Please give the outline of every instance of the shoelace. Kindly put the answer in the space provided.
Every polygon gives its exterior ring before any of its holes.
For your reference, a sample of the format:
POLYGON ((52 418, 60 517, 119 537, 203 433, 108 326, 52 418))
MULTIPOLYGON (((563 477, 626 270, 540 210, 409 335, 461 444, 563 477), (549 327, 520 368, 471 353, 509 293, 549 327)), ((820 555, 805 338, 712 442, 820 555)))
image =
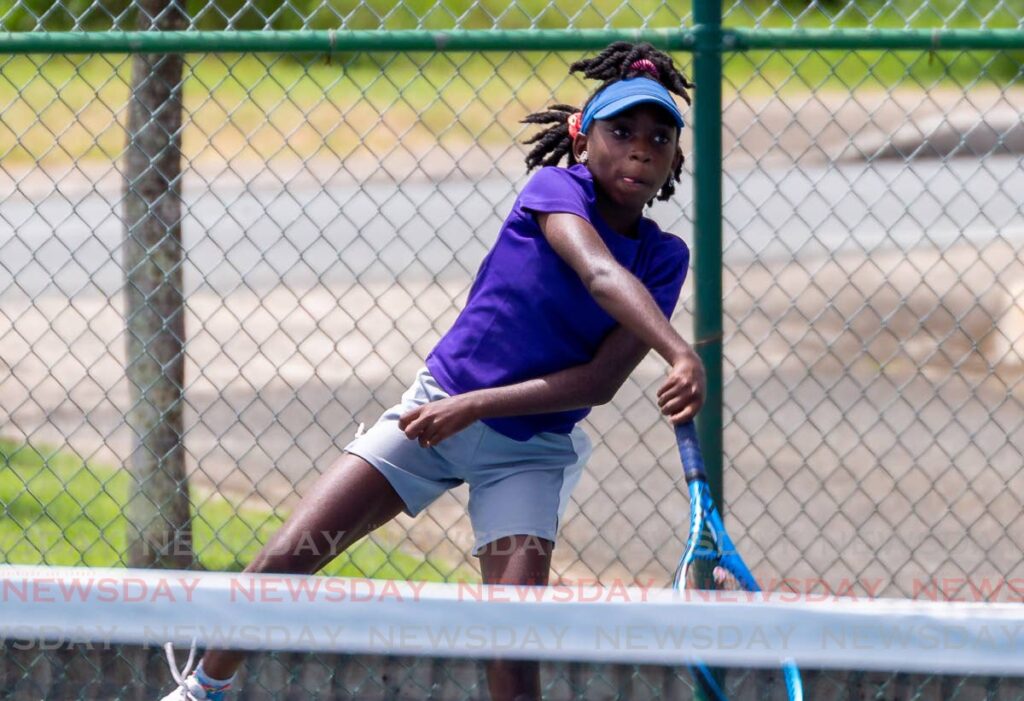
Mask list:
POLYGON ((197 649, 197 640, 193 638, 190 648, 188 657, 184 668, 180 672, 177 668, 172 642, 168 642, 164 644, 164 649, 171 673, 172 677, 184 694, 185 701, 201 701, 190 692, 185 681, 189 675, 193 670, 193 666, 197 649))

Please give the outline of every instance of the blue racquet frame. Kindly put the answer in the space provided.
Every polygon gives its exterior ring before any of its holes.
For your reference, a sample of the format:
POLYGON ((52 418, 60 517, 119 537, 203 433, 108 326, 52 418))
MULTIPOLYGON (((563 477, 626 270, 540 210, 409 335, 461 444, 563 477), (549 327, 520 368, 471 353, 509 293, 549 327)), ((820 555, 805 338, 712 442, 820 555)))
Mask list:
MULTIPOLYGON (((725 528, 710 492, 695 426, 690 422, 676 427, 676 438, 690 497, 690 527, 685 549, 673 579, 673 589, 680 590, 685 587, 687 573, 697 560, 706 562, 712 567, 722 567, 732 575, 745 591, 758 592, 760 588, 752 574, 738 553, 725 528)), ((702 662, 696 660, 688 666, 698 685, 710 701, 728 701, 728 697, 708 667, 702 662)), ((786 661, 782 666, 789 701, 803 701, 803 687, 799 671, 795 664, 786 661)))

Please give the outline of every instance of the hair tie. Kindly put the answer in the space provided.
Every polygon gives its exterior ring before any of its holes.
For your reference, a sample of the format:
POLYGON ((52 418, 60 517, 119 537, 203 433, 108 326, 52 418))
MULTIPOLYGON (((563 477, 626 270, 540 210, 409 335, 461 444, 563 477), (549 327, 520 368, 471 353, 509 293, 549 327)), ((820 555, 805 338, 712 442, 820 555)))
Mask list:
POLYGON ((568 132, 571 139, 575 139, 579 132, 582 119, 582 112, 575 112, 569 116, 567 121, 568 125, 568 132))
POLYGON ((659 70, 651 60, 645 58, 643 59, 639 59, 630 64, 628 71, 636 71, 649 73, 655 80, 660 80, 659 70))

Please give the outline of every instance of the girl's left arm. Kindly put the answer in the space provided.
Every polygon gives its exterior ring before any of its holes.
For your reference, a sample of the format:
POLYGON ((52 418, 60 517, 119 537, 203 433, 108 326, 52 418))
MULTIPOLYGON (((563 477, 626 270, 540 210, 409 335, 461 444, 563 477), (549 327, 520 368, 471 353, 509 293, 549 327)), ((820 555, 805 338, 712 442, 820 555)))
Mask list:
POLYGON ((587 363, 507 386, 477 390, 422 405, 400 416, 399 426, 410 439, 417 439, 422 447, 434 445, 481 419, 564 411, 591 407, 609 402, 622 384, 650 349, 628 330, 619 325, 605 338, 593 359, 587 363))

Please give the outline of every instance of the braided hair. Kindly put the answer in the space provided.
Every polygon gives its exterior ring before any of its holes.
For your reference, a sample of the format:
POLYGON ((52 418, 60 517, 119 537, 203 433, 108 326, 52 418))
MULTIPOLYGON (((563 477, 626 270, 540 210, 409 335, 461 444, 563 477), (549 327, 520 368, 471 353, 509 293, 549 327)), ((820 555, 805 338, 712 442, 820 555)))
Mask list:
MULTIPOLYGON (((694 87, 675 66, 671 57, 646 43, 614 42, 595 57, 574 62, 570 67, 570 73, 581 72, 587 79, 602 80, 602 84, 588 100, 615 82, 639 76, 646 76, 653 79, 656 71, 658 81, 668 90, 680 96, 689 105, 691 101, 688 90, 694 87)), ((551 124, 547 128, 526 140, 523 144, 536 144, 526 157, 527 171, 539 166, 557 166, 565 155, 570 166, 578 162, 572 150, 573 140, 569 133, 568 120, 571 115, 584 109, 564 104, 554 104, 546 110, 528 115, 520 122, 530 124, 551 124)), ((656 199, 667 200, 675 193, 674 183, 680 181, 682 168, 681 158, 670 179, 662 187, 656 199)))

